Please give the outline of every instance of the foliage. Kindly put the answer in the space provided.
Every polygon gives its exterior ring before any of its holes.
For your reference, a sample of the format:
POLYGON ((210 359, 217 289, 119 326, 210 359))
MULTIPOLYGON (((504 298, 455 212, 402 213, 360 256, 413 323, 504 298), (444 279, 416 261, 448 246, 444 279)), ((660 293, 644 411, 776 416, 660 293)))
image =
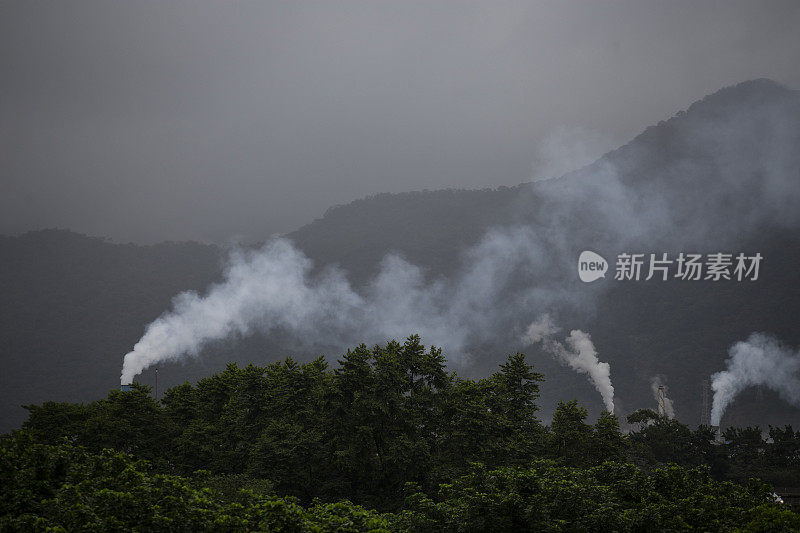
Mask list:
POLYGON ((592 425, 586 410, 574 400, 559 403, 549 427, 536 417, 542 375, 534 371, 522 354, 511 355, 492 376, 473 381, 447 372, 441 350, 424 347, 416 335, 403 342, 348 350, 331 370, 323 357, 303 365, 291 359, 263 366, 231 366, 196 383, 172 387, 156 403, 147 387, 135 384, 130 392, 111 391, 107 398, 85 405, 52 402, 27 407, 31 414, 22 431, 3 438, 0 506, 6 529, 204 529, 365 530, 386 528, 425 531, 471 530, 614 531, 767 529, 795 521, 795 514, 775 507, 769 486, 751 477, 785 485, 800 478, 800 431, 772 427, 767 441, 759 428, 728 428, 721 443, 710 427, 691 428, 646 410, 627 417, 635 429, 623 434, 617 416, 604 411, 592 425))
POLYGON ((152 398, 148 388, 135 384, 131 392, 112 391, 107 398, 84 406, 49 402, 39 406, 27 406, 31 414, 24 427, 37 442, 55 444, 62 438, 96 451, 111 447, 151 461, 164 472, 186 475, 203 468, 217 475, 240 475, 271 480, 277 493, 295 496, 308 503, 315 498, 330 500, 346 498, 389 510, 401 506, 404 483, 412 481, 431 489, 464 469, 471 460, 493 465, 520 464, 543 450, 545 431, 535 414, 542 375, 533 371, 520 353, 510 356, 496 374, 476 382, 447 373, 441 349, 425 349, 416 335, 401 344, 393 341, 370 349, 362 345, 345 353, 332 372, 323 358, 302 365, 290 359, 263 367, 230 365, 223 371, 193 385, 185 384, 167 390, 159 406, 152 398))
POLYGON ((210 488, 196 489, 189 480, 176 476, 153 473, 147 463, 123 453, 106 450, 94 454, 68 444, 52 445, 34 444, 24 432, 0 442, 0 476, 4 489, 0 498, 0 530, 71 531, 249 531, 253 530, 308 531, 388 531, 390 518, 346 502, 326 504, 319 503, 305 510, 293 498, 281 498, 243 489, 231 501, 210 488))
MULTIPOLYGON (((416 484, 408 483, 405 509, 395 514, 382 514, 345 501, 319 502, 303 507, 296 499, 243 488, 227 494, 202 485, 221 483, 204 470, 190 478, 158 473, 150 463, 109 449, 94 453, 65 442, 55 445, 33 443, 30 433, 20 432, 0 439, 0 480, 4 489, 0 498, 0 530, 101 531, 243 531, 260 530, 301 531, 503 531, 520 530, 553 531, 679 531, 687 529, 725 531, 744 523, 744 531, 782 531, 797 525, 798 515, 774 506, 768 486, 755 482, 744 485, 715 481, 706 469, 686 469, 672 464, 646 474, 630 463, 608 462, 588 468, 562 466, 551 460, 534 460, 526 466, 490 468, 474 462, 464 474, 440 486, 432 499, 416 484)), ((228 478, 227 483, 234 486, 244 480, 228 478)))
POLYGON ((714 481, 706 469, 685 469, 674 465, 659 468, 647 475, 630 464, 610 462, 587 468, 566 467, 547 460, 539 460, 526 467, 503 467, 492 471, 477 463, 469 473, 441 487, 435 501, 421 492, 412 492, 408 498, 408 510, 401 515, 403 526, 413 531, 462 531, 466 523, 471 531, 672 531, 695 530, 718 531, 730 530, 750 518, 768 520, 774 506, 769 506, 770 492, 767 486, 755 483, 745 486, 714 481), (751 513, 758 505, 764 505, 765 512, 751 513))

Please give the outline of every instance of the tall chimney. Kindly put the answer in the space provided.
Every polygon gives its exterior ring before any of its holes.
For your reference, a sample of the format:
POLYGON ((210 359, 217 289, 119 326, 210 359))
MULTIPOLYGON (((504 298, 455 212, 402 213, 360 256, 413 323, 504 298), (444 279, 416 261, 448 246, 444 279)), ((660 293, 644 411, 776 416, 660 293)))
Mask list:
POLYGON ((700 425, 710 425, 710 406, 709 395, 710 385, 709 380, 705 379, 702 383, 701 394, 702 392, 701 399, 702 403, 701 406, 700 425))
POLYGON ((663 385, 659 385, 657 397, 658 401, 658 415, 662 417, 665 416, 665 389, 663 385))

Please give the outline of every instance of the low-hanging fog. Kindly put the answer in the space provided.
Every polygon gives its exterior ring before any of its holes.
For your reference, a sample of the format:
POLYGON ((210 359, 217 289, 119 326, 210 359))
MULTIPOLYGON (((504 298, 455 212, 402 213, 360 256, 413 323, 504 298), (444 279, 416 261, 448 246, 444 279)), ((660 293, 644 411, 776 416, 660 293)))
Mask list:
POLYGON ((592 1, 535 2, 237 2, 235 8, 225 1, 119 2, 76 0, 67 3, 6 0, 0 9, 0 124, 0 234, 55 227, 137 243, 188 239, 222 242, 238 237, 252 243, 303 225, 332 206, 375 193, 456 187, 492 187, 557 176, 576 167, 550 157, 579 132, 581 149, 571 153, 585 164, 694 101, 727 85, 764 76, 800 88, 800 6, 796 2, 735 0, 723 3, 641 0, 598 4, 592 1))

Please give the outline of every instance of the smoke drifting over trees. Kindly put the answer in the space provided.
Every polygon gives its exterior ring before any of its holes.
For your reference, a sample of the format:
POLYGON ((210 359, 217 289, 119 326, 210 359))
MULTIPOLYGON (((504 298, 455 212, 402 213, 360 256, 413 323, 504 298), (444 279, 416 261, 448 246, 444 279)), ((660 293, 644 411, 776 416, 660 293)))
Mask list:
POLYGON ((611 382, 610 373, 610 365, 605 362, 600 362, 595 347, 590 338, 589 334, 579 330, 572 330, 563 343, 551 337, 560 330, 552 321, 548 314, 544 314, 531 324, 522 340, 527 344, 541 343, 545 350, 576 371, 587 375, 592 384, 602 396, 606 411, 614 412, 614 389, 611 382))
POLYGON ((223 283, 212 286, 203 297, 194 292, 183 293, 174 300, 173 309, 148 326, 144 336, 125 357, 121 381, 126 384, 144 369, 157 362, 178 359, 186 355, 197 355, 208 342, 259 330, 267 332, 277 329, 289 334, 295 345, 308 347, 331 342, 346 345, 361 337, 375 343, 388 338, 401 338, 408 331, 420 332, 436 344, 447 346, 457 354, 463 351, 468 336, 491 335, 490 323, 498 322, 498 300, 506 289, 510 272, 518 264, 534 258, 533 238, 523 229, 489 233, 484 241, 464 256, 464 268, 456 279, 426 281, 423 270, 394 255, 385 256, 378 275, 359 291, 353 288, 342 271, 329 266, 316 273, 312 272, 312 262, 286 239, 276 239, 258 250, 237 250, 231 254, 223 283))
POLYGON ((711 425, 719 426, 724 412, 740 392, 749 387, 761 385, 776 391, 783 399, 795 406, 800 406, 800 350, 795 351, 782 344, 778 339, 762 333, 753 333, 747 340, 738 342, 730 348, 725 370, 713 374, 711 386, 714 393, 711 414, 711 425))

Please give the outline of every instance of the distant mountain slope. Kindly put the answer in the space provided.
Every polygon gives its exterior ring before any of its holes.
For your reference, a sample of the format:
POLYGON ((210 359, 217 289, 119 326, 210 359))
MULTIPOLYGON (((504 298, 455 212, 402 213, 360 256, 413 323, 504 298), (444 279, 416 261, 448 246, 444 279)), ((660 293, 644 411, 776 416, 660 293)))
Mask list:
POLYGON ((411 262, 445 273, 461 251, 477 242, 489 227, 513 223, 518 216, 518 209, 512 209, 520 200, 522 186, 477 190, 446 190, 413 192, 397 194, 380 194, 329 209, 324 216, 288 235, 302 249, 319 264, 338 263, 356 280, 363 281, 375 272, 382 257, 390 250, 401 252, 411 262))
MULTIPOLYGON (((680 418, 691 423, 699 422, 701 382, 722 367, 728 346, 755 331, 769 331, 796 347, 800 342, 796 318, 800 312, 800 209, 796 209, 800 188, 800 94, 768 80, 757 80, 720 90, 643 133, 590 166, 556 179, 513 187, 471 191, 451 190, 379 195, 329 209, 324 216, 288 235, 319 266, 338 263, 356 285, 371 278, 385 254, 394 250, 435 277, 454 273, 465 250, 476 244, 491 227, 528 225, 538 233, 563 235, 564 273, 573 276, 578 251, 594 247, 605 253, 660 251, 760 251, 765 257, 762 279, 753 283, 678 282, 619 284, 601 292, 591 313, 566 319, 565 327, 579 327, 591 333, 603 360, 610 362, 620 413, 653 406, 648 381, 655 374, 665 375, 680 418)), ((121 358, 139 338, 147 324, 168 308, 172 296, 185 289, 202 290, 220 275, 220 248, 195 244, 171 243, 148 247, 115 244, 62 231, 47 231, 0 239, 0 355, 5 370, 0 377, 0 432, 16 426, 25 414, 18 405, 48 399, 76 401, 97 398, 118 383, 121 358)), ((280 349, 280 341, 256 336, 211 347, 201 361, 161 366, 160 388, 216 370, 228 360, 265 362, 288 355, 313 356, 280 349)), ((585 379, 531 347, 537 368, 548 376, 542 388, 543 416, 549 416, 555 400, 576 397, 597 414, 598 396, 585 379)), ((734 405, 725 421, 739 424, 800 423, 800 412, 764 390, 747 392, 734 405)), ((508 352, 520 349, 518 339, 508 338, 475 349, 471 373, 483 374, 508 352)), ((150 370, 140 380, 152 386, 154 376, 150 370)), ((520 278, 521 289, 532 280, 520 278)))
MULTIPOLYGON (((741 216, 755 200, 764 199, 766 193, 775 193, 768 199, 788 201, 798 196, 781 196, 779 191, 765 191, 758 188, 768 153, 758 150, 769 145, 772 137, 783 136, 782 145, 800 148, 800 91, 788 89, 770 80, 760 79, 725 88, 696 102, 670 119, 648 128, 629 143, 607 154, 595 163, 557 179, 495 189, 431 191, 378 195, 331 208, 321 218, 287 235, 302 249, 319 263, 337 262, 360 280, 386 252, 394 249, 416 264, 428 266, 435 271, 446 272, 454 257, 467 246, 475 244, 490 226, 530 223, 548 225, 547 217, 579 215, 589 205, 573 205, 568 211, 547 209, 553 191, 586 187, 590 191, 585 198, 587 204, 596 199, 591 193, 604 169, 612 165, 620 183, 642 195, 660 195, 676 221, 688 223, 707 216, 711 205, 725 211, 717 215, 741 216), (738 190, 728 188, 732 183, 728 175, 732 170, 752 173, 752 180, 741 180, 738 184, 745 188, 738 190), (752 168, 734 169, 719 166, 719 161, 731 154, 732 163, 750 160, 752 168), (688 166, 704 170, 700 176, 685 172, 688 166), (781 131, 774 130, 776 115, 780 117, 781 131)), ((800 167, 781 169, 795 192, 800 184, 800 167)), ((570 222, 577 229, 584 230, 592 222, 578 216, 570 222)))

